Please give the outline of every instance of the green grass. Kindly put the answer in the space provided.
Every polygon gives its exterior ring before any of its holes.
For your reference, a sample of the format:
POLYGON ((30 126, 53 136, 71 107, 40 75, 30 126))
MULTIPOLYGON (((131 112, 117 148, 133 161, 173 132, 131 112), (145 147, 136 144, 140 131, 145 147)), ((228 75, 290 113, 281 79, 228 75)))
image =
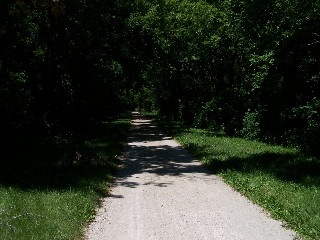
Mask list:
POLYGON ((205 130, 183 128, 177 123, 166 125, 158 121, 165 131, 172 135, 191 152, 201 160, 204 165, 223 178, 227 183, 254 202, 266 209, 273 218, 283 220, 289 228, 291 228, 298 232, 302 237, 309 239, 320 239, 320 160, 316 158, 304 156, 301 152, 296 149, 270 145, 255 141, 238 138, 231 138, 226 136, 222 133, 205 130))
POLYGON ((54 165, 25 168, 1 169, 0 174, 0 239, 38 240, 45 239, 83 239, 83 231, 85 227, 93 218, 99 199, 108 192, 110 182, 118 164, 118 157, 122 149, 122 145, 128 133, 130 120, 129 115, 125 118, 93 124, 86 132, 79 134, 77 141, 70 144, 59 153, 54 155, 62 160, 54 165), (80 155, 77 159, 76 150, 80 155))

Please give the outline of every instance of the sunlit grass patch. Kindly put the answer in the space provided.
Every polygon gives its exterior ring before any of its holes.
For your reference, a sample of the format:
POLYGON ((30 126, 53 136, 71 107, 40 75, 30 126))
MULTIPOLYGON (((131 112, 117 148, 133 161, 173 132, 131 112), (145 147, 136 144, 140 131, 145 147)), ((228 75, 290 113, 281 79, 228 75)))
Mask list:
POLYGON ((92 125, 87 131, 80 134, 78 139, 65 148, 63 154, 56 154, 64 158, 53 165, 34 167, 27 169, 20 169, 15 171, 2 169, 0 180, 0 239, 33 239, 37 240, 46 239, 80 239, 83 235, 83 230, 87 223, 92 220, 100 197, 105 196, 108 191, 113 174, 116 170, 118 162, 118 157, 121 153, 123 144, 127 136, 130 124, 130 118, 107 121, 92 125))
POLYGON ((80 229, 84 226, 83 224, 90 220, 94 212, 95 200, 93 191, 82 191, 72 189, 66 190, 23 190, 16 188, 8 188, 0 187, 0 197, 1 201, 0 208, 0 229, 0 239, 69 239, 72 237, 80 237, 81 233, 80 229))

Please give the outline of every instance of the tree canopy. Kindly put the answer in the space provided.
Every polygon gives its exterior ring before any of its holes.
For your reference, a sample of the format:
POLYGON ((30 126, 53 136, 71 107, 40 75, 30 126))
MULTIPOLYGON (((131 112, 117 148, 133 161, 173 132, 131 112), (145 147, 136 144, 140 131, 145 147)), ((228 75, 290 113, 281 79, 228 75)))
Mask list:
POLYGON ((191 126, 225 131, 227 134, 298 146, 310 154, 319 154, 320 132, 320 63, 320 1, 282 0, 209 0, 205 1, 179 0, 119 0, 115 1, 97 0, 7 0, 0 3, 0 129, 4 146, 12 146, 22 139, 28 139, 36 144, 60 144, 92 121, 105 118, 136 107, 159 112, 163 116, 181 121, 191 126))

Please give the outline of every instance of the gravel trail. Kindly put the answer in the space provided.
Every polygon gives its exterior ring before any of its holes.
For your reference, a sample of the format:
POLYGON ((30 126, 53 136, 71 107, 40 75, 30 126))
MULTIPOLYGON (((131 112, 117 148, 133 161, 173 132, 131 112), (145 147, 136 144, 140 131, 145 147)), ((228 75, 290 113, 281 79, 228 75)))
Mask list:
POLYGON ((193 240, 197 239, 202 240, 206 239, 215 240, 284 240, 295 239, 295 233, 282 227, 281 222, 272 219, 260 208, 252 203, 228 186, 217 176, 212 174, 207 170, 182 147, 175 141, 162 133, 147 120, 137 113, 134 113, 131 135, 128 139, 122 167, 115 180, 110 195, 105 198, 95 220, 86 231, 86 237, 90 240, 147 240, 156 239, 193 240))

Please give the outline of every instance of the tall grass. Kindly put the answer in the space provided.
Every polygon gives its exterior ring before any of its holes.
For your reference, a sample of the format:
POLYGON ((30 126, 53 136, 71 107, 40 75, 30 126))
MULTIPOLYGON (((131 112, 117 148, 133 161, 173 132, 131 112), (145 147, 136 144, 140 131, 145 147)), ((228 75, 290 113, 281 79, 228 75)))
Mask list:
POLYGON ((286 226, 295 230, 303 237, 309 239, 320 239, 320 160, 317 158, 304 156, 299 150, 292 148, 286 148, 279 146, 270 145, 260 142, 238 138, 225 137, 224 133, 182 127, 176 123, 166 124, 158 121, 165 131, 172 135, 191 152, 201 160, 201 162, 215 173, 222 177, 227 183, 254 202, 266 209, 274 218, 284 221, 286 226))
POLYGON ((0 239, 34 239, 38 240, 45 239, 77 239, 82 238, 84 226, 93 218, 100 197, 107 193, 112 176, 117 166, 118 157, 122 149, 122 144, 127 135, 130 121, 128 118, 112 120, 92 125, 87 131, 80 134, 78 140, 68 145, 64 152, 56 155, 61 157, 61 161, 49 166, 42 166, 23 169, 2 169, 0 180, 0 239))

